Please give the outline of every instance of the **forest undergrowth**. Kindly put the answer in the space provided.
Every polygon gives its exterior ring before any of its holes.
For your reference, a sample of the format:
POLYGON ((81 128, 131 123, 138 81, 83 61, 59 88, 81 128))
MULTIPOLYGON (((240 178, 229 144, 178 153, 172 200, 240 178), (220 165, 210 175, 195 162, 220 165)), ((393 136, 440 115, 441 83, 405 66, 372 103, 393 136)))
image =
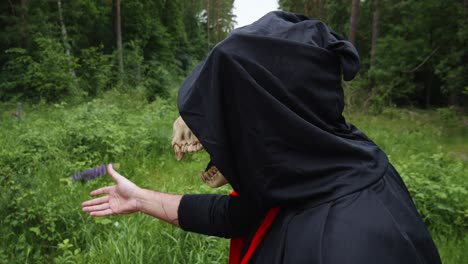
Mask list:
MULTIPOLYGON (((176 161, 171 148, 172 123, 177 116, 175 95, 149 103, 143 93, 108 91, 102 96, 85 103, 74 105, 65 103, 24 105, 21 122, 11 113, 17 110, 15 103, 0 103, 0 110, 0 263, 226 263, 228 243, 225 239, 203 236, 186 232, 142 214, 92 218, 81 212, 81 203, 89 198, 89 191, 113 183, 108 176, 84 183, 73 183, 71 176, 77 172, 108 163, 117 163, 121 174, 143 187, 173 193, 229 193, 229 187, 214 190, 204 186, 197 174, 204 169, 209 159, 205 152, 190 155, 180 162, 176 161)), ((464 263, 468 258, 468 183, 468 165, 467 116, 452 109, 425 110, 385 108, 379 116, 355 112, 346 114, 347 119, 361 129, 385 151, 404 179, 419 211, 435 239, 444 263, 464 263)))

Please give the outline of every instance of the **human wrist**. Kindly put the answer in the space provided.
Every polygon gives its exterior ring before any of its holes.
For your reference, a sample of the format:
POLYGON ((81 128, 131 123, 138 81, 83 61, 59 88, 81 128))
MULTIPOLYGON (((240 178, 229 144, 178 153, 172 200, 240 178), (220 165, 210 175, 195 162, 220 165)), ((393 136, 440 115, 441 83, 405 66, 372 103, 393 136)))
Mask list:
POLYGON ((140 189, 135 197, 135 202, 136 210, 139 212, 150 215, 159 219, 178 226, 178 209, 180 201, 182 197, 181 195, 170 194, 166 193, 159 192, 146 189, 140 189))
POLYGON ((135 202, 136 212, 140 212, 144 213, 148 210, 145 209, 147 202, 146 202, 148 198, 148 192, 150 192, 150 190, 138 187, 138 189, 136 193, 135 202))

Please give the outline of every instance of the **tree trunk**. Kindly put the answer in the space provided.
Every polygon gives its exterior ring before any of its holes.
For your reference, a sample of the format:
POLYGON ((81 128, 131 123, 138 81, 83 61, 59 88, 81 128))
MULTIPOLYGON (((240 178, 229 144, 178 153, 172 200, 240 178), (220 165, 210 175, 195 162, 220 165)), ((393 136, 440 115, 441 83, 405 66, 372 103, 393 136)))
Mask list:
POLYGON ((314 9, 314 18, 318 19, 322 19, 320 17, 320 2, 321 2, 320 0, 316 0, 315 2, 314 9))
POLYGON ((57 0, 58 9, 60 25, 61 27, 61 31, 62 39, 66 55, 68 60, 69 68, 70 75, 74 78, 76 77, 76 74, 74 70, 73 63, 73 59, 70 50, 70 46, 68 40, 67 32, 63 17, 63 12, 62 7, 61 0, 57 0))
POLYGON ((8 0, 9 3, 12 16, 16 16, 15 7, 11 1, 12 0, 8 0))
POLYGON ((220 41, 220 26, 219 28, 220 20, 220 11, 221 5, 220 0, 215 0, 214 7, 214 26, 213 24, 214 30, 214 34, 216 44, 217 43, 220 41))
POLYGON ((304 14, 305 16, 309 16, 309 12, 308 1, 306 1, 308 0, 304 1, 304 14))
POLYGON ((21 43, 23 43, 23 47, 31 47, 30 43, 32 38, 30 37, 28 21, 27 20, 27 14, 28 10, 29 0, 21 0, 20 3, 20 9, 18 13, 17 11, 17 15, 21 17, 21 25, 19 29, 19 33, 21 37, 21 43))
POLYGON ((28 4, 29 0, 21 0, 20 3, 22 8, 25 8, 28 4))
POLYGON ((210 15, 210 0, 206 0, 206 5, 205 3, 206 11, 206 22, 207 40, 207 49, 209 52, 210 48, 210 15))
POLYGON ((375 62, 375 53, 378 37, 379 32, 380 14, 380 4, 379 0, 374 0, 374 9, 372 25, 372 37, 371 42, 370 65, 371 69, 374 66, 375 62))
POLYGON ((123 51, 122 46, 122 40, 121 19, 121 0, 114 0, 115 8, 115 29, 116 35, 117 53, 119 68, 119 72, 120 76, 119 77, 122 81, 124 74, 123 51))
POLYGON ((429 109, 431 104, 432 88, 432 76, 431 74, 430 80, 425 83, 426 92, 425 107, 427 109, 429 109))
POLYGON ((326 21, 326 12, 325 8, 326 0, 320 0, 319 11, 319 16, 322 21, 326 21))
POLYGON ((352 7, 350 21, 350 25, 349 38, 350 42, 356 45, 356 37, 357 27, 357 23, 359 8, 359 0, 352 0, 352 7))
POLYGON ((448 102, 449 105, 454 106, 458 106, 459 104, 459 100, 460 96, 458 92, 456 91, 451 91, 449 95, 448 102))

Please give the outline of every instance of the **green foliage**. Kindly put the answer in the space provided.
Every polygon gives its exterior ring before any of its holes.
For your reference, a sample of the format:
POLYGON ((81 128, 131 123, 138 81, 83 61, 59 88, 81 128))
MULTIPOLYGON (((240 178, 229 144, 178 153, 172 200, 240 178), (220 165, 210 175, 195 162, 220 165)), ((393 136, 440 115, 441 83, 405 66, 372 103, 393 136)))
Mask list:
POLYGON ((369 78, 373 80, 372 84, 376 94, 388 98, 387 101, 401 105, 415 105, 428 107, 432 105, 445 105, 449 104, 459 105, 463 103, 463 97, 459 97, 467 81, 466 76, 466 67, 462 62, 463 58, 467 56, 466 49, 462 48, 466 43, 466 38, 462 37, 465 28, 459 25, 466 24, 466 10, 458 0, 451 0, 446 2, 434 1, 382 1, 381 29, 376 51, 376 63, 369 73, 369 78))
POLYGON ((131 48, 135 49, 137 44, 142 52, 141 57, 149 59, 154 58, 163 63, 168 64, 172 64, 175 56, 174 51, 171 47, 171 36, 170 32, 162 22, 163 6, 164 1, 126 1, 122 3, 123 13, 123 20, 126 21, 123 26, 124 33, 126 34, 126 40, 131 48))
MULTIPOLYGON (((0 101, 26 100, 22 107, 25 113, 21 122, 11 116, 16 104, 0 102, 0 263, 147 263, 227 263, 227 240, 187 233, 144 215, 116 216, 94 220, 80 211, 80 203, 89 198, 89 191, 113 183, 106 176, 87 183, 73 184, 70 177, 75 173, 103 163, 116 162, 121 164, 120 172, 142 187, 175 193, 229 193, 228 187, 213 191, 202 184, 197 176, 209 160, 206 153, 192 154, 179 163, 174 159, 170 145, 172 123, 177 115, 172 85, 181 77, 233 28, 233 0, 210 0, 174 1, 130 0, 122 1, 124 76, 119 76, 114 58, 115 46, 112 1, 79 0, 62 2, 71 51, 71 56, 65 55, 56 1, 7 1, 0 3, 0 101), (126 93, 113 88, 121 78, 126 93)), ((421 215, 435 237, 445 263, 460 263, 466 258, 468 211, 467 159, 468 155, 466 116, 456 108, 440 108, 430 111, 387 109, 387 105, 446 105, 449 99, 464 103, 468 94, 466 57, 468 36, 467 9, 458 1, 392 1, 382 0, 381 28, 376 53, 376 63, 371 67, 369 60, 373 1, 361 1, 357 44, 363 63, 363 70, 356 80, 344 87, 349 96, 347 103, 355 109, 365 108, 374 115, 351 113, 351 120, 384 149, 401 174, 421 215)), ((346 34, 349 29, 350 1, 327 0, 324 19, 337 33, 346 34)), ((299 12, 304 9, 305 0, 280 0, 283 9, 299 12)), ((317 1, 307 1, 312 11, 317 1)))
MULTIPOLYGON (((166 101, 158 100, 158 104, 148 105, 140 94, 124 95, 116 93, 108 93, 105 98, 72 108, 63 103, 46 108, 42 106, 23 106, 24 111, 29 114, 19 123, 7 115, 2 115, 0 162, 0 183, 1 227, 2 239, 0 247, 8 250, 7 259, 23 262, 49 262, 53 257, 58 262, 79 261, 84 255, 78 252, 87 246, 83 241, 92 239, 97 230, 109 224, 104 220, 89 224, 90 219, 79 211, 79 205, 91 188, 96 188, 99 182, 91 182, 85 185, 71 183, 70 175, 95 165, 128 158, 129 154, 138 160, 150 156, 156 157, 156 153, 170 153, 170 126, 168 118, 173 119, 174 108, 169 108, 166 101)), ((82 263, 90 263, 84 259, 82 263)))
MULTIPOLYGON (((417 0, 401 0, 395 1, 379 0, 379 17, 378 36, 373 66, 370 61, 373 18, 376 10, 375 0, 359 1, 359 10, 357 31, 356 46, 360 54, 362 65, 361 76, 348 87, 354 91, 347 92, 356 96, 352 101, 357 101, 355 105, 371 112, 380 112, 384 107, 394 105, 427 107, 453 105, 464 106, 468 100, 466 92, 468 81, 468 67, 465 62, 468 58, 468 52, 466 48, 468 41, 468 6, 459 0, 440 1, 436 0, 421 1, 417 0)), ((343 35, 347 35, 349 31, 351 1, 337 0, 326 0, 325 11, 318 18, 326 23, 337 32, 343 35)), ((283 10, 307 14, 316 18, 322 1, 302 0, 280 0, 279 4, 283 10)))
POLYGON ((169 89, 174 81, 174 77, 177 71, 176 67, 166 67, 157 60, 149 60, 144 64, 143 51, 138 42, 132 42, 125 45, 124 58, 124 62, 126 66, 125 79, 125 85, 131 89, 135 87, 143 89, 145 92, 145 97, 150 101, 155 100, 158 96, 163 97, 167 97, 169 94, 169 89))
MULTIPOLYGON (((144 89, 127 93, 109 91, 92 101, 78 105, 59 104, 49 105, 22 105, 25 115, 21 123, 9 115, 15 104, 0 104, 0 215, 0 263, 115 263, 157 262, 162 263, 221 263, 227 261, 227 240, 187 233, 147 216, 140 214, 93 219, 80 211, 80 202, 89 199, 89 191, 113 183, 107 176, 85 183, 72 183, 70 175, 103 163, 120 162, 120 172, 142 187, 173 193, 229 193, 229 187, 215 190, 206 187, 198 178, 198 172, 203 170, 209 159, 206 153, 190 155, 180 162, 176 161, 170 145, 173 120, 177 117, 174 98, 156 100, 148 104, 144 89)), ((350 120, 363 130, 383 148, 402 175, 424 220, 442 244, 444 263, 458 263, 462 259, 463 235, 467 230, 468 187, 466 181, 468 166, 462 155, 468 151, 465 138, 466 130, 460 121, 465 117, 455 110, 447 109, 430 112, 410 110, 384 109, 382 116, 371 116, 354 113, 350 114, 350 120)))
POLYGON ((449 109, 442 109, 436 112, 427 113, 415 111, 405 111, 394 109, 385 109, 382 116, 369 117, 358 114, 351 114, 351 120, 359 127, 385 151, 401 175, 407 186, 419 211, 427 225, 439 234, 449 235, 454 234, 461 235, 468 230, 468 185, 466 181, 468 174, 468 164, 463 157, 468 151, 466 143, 463 139, 468 130, 460 121, 462 116, 453 110, 449 109), (453 128, 448 131, 447 127, 453 128))
POLYGON ((351 7, 350 1, 344 0, 336 0, 334 1, 326 1, 327 14, 326 23, 336 32, 345 37, 349 31, 349 21, 350 17, 351 7))
POLYGON ((450 107, 448 108, 440 108, 436 110, 442 120, 447 124, 452 124, 457 119, 458 115, 458 114, 455 108, 454 107, 450 107))
POLYGON ((149 61, 145 68, 145 74, 146 78, 142 81, 142 86, 145 87, 146 94, 146 98, 151 101, 153 101, 158 97, 156 96, 167 97, 169 93, 168 88, 169 84, 173 82, 171 73, 160 63, 156 61, 149 61))
POLYGON ((6 51, 10 54, 12 59, 4 66, 5 71, 4 80, 0 85, 0 99, 7 100, 15 97, 24 98, 33 98, 37 100, 56 101, 64 96, 76 94, 76 80, 70 73, 69 62, 68 57, 64 54, 61 45, 52 39, 42 37, 39 37, 34 40, 39 50, 33 54, 28 54, 26 50, 19 48, 13 48, 6 51))
POLYGON ((147 100, 153 100, 159 96, 167 96, 169 92, 167 88, 173 81, 182 77, 192 68, 195 63, 203 58, 212 46, 224 38, 234 25, 233 0, 197 0, 186 2, 179 0, 169 1, 135 0, 121 1, 121 14, 123 41, 124 71, 122 76, 117 66, 119 62, 114 59, 116 51, 116 38, 114 31, 116 16, 113 6, 114 1, 96 1, 90 0, 62 1, 63 21, 59 19, 57 1, 33 1, 12 1, 0 4, 0 21, 2 25, 0 39, 0 101, 14 101, 18 100, 36 102, 43 100, 47 102, 80 102, 115 87, 127 89, 146 90, 147 100), (67 39, 63 37, 62 29, 67 31, 67 39))
POLYGON ((443 81, 443 85, 441 86, 442 92, 453 96, 454 103, 462 103, 456 101, 459 100, 460 92, 468 92, 468 75, 466 74, 468 71, 468 65, 465 63, 468 58, 468 53, 466 50, 466 46, 468 43, 468 7, 457 9, 457 25, 458 31, 456 32, 456 36, 453 40, 452 46, 449 52, 443 57, 440 60, 435 67, 435 73, 443 81))
POLYGON ((450 236, 446 236, 438 235, 434 237, 436 245, 437 245, 440 256, 444 263, 461 263, 459 264, 465 263, 468 258, 468 252, 464 249, 468 248, 468 234, 465 234, 462 238, 455 240, 450 236))
MULTIPOLYGON (((194 0, 184 4, 186 4, 186 8, 184 10, 184 26, 186 30, 187 37, 189 45, 187 47, 188 54, 190 54, 191 60, 197 61, 203 59, 208 51, 208 47, 206 26, 200 18, 202 13, 203 7, 205 0, 194 0)), ((188 64, 191 64, 191 61, 188 61, 188 64)))
POLYGON ((90 96, 95 96, 100 94, 108 89, 112 80, 112 68, 111 57, 102 53, 101 51, 103 47, 101 46, 100 48, 94 47, 87 48, 80 51, 79 61, 78 63, 80 67, 77 70, 77 74, 80 76, 79 81, 79 86, 81 90, 85 93, 90 96))
POLYGON ((441 233, 453 233, 454 230, 466 230, 468 227, 468 188, 462 179, 468 178, 468 167, 461 161, 455 161, 449 158, 446 154, 440 153, 431 154, 423 153, 410 155, 403 164, 403 162, 397 164, 400 172, 408 185, 410 193, 412 193, 414 202, 427 225, 441 233))
POLYGON ((207 40, 207 46, 209 50, 212 47, 220 41, 224 39, 227 35, 233 28, 233 25, 235 20, 235 16, 233 13, 234 0, 206 0, 205 3, 203 12, 200 14, 202 18, 203 28, 206 28, 207 40))
MULTIPOLYGON (((182 163, 175 161, 170 144, 173 121, 177 115, 173 97, 170 101, 159 99, 150 104, 146 103, 144 93, 136 92, 125 94, 117 92, 107 92, 103 98, 76 106, 70 106, 64 103, 51 106, 40 105, 36 106, 24 105, 22 109, 29 114, 19 123, 8 115, 10 105, 0 105, 0 145, 0 232, 2 236, 0 243, 0 263, 49 263, 133 263, 137 262, 180 263, 227 262, 227 240, 187 233, 143 215, 138 215, 93 219, 80 211, 80 203, 89 198, 88 193, 99 186, 111 184, 111 180, 105 177, 86 183, 73 184, 70 177, 74 173, 104 163, 118 161, 121 165, 120 171, 141 186, 164 191, 181 193, 188 192, 207 191, 197 176, 208 161, 207 154, 188 157, 182 163)), ((224 188, 219 192, 229 193, 224 188)))

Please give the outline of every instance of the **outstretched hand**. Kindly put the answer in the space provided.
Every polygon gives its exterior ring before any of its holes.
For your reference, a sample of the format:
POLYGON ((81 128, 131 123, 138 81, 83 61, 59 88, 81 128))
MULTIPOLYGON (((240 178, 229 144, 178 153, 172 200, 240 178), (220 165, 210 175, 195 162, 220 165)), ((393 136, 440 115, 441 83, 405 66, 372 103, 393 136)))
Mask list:
POLYGON ((107 167, 107 172, 111 177, 115 181, 116 185, 104 187, 90 192, 91 196, 95 196, 103 194, 107 195, 81 203, 83 212, 89 212, 91 216, 97 217, 118 214, 127 214, 139 211, 138 204, 138 198, 142 191, 142 189, 115 171, 110 163, 107 167))

